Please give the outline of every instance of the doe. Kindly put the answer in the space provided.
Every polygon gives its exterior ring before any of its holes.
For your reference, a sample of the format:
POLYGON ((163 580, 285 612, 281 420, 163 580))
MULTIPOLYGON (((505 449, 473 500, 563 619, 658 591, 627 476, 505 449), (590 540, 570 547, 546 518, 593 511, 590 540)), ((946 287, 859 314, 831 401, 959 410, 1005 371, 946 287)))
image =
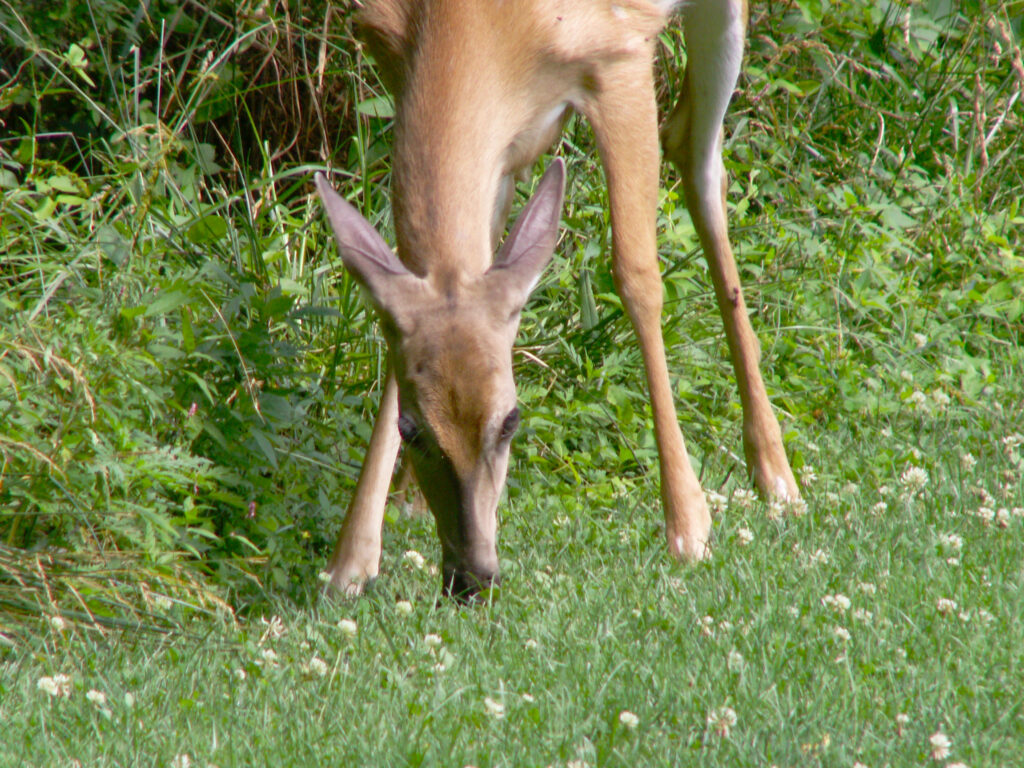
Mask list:
MULTIPOLYGON (((506 475, 510 440, 519 422, 511 355, 521 310, 555 248, 564 186, 564 166, 559 159, 551 165, 495 257, 512 201, 515 181, 557 137, 568 109, 575 109, 590 120, 606 174, 612 227, 612 269, 616 287, 639 339, 652 407, 669 552, 679 559, 700 559, 707 551, 711 525, 709 511, 678 426, 661 332, 662 286, 656 251, 659 139, 652 70, 655 41, 677 2, 670 0, 376 0, 359 11, 363 35, 395 100, 392 178, 397 257, 368 222, 318 174, 316 182, 346 268, 368 290, 389 346, 389 372, 362 472, 327 569, 333 589, 355 594, 378 573, 384 506, 401 441, 435 519, 443 554, 443 591, 467 599, 498 579, 497 506, 506 475)), ((688 59, 679 101, 659 134, 666 155, 681 171, 687 205, 709 264, 737 379, 743 410, 743 445, 749 472, 762 496, 795 500, 798 492, 759 370, 759 346, 748 317, 727 232, 724 171, 721 159, 722 122, 740 71, 747 18, 746 0, 689 0, 681 5, 688 59)))

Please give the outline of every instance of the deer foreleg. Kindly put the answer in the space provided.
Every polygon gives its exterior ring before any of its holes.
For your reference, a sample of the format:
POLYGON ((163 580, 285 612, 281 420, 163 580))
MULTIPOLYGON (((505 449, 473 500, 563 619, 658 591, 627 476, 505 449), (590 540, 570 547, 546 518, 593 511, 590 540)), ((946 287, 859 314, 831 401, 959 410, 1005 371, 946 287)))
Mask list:
POLYGON ((398 409, 397 385, 393 373, 389 372, 381 399, 380 408, 360 475, 326 571, 330 574, 330 587, 348 595, 360 594, 365 584, 378 575, 382 542, 381 536, 386 500, 401 440, 397 429, 398 409))

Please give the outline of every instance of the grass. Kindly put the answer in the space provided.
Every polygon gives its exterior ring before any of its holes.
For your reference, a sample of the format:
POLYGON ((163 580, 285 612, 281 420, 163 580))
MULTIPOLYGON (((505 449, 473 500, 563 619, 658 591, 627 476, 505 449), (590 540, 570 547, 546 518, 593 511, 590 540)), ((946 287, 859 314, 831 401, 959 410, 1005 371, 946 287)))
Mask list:
MULTIPOLYGON (((638 352, 610 282, 605 194, 586 125, 573 121, 559 149, 570 170, 559 255, 525 312, 516 360, 523 423, 514 448, 498 547, 506 580, 493 602, 467 609, 440 602, 433 520, 388 507, 382 577, 364 599, 339 605, 317 600, 317 580, 362 459, 383 369, 383 342, 358 292, 341 270, 307 180, 326 146, 348 194, 387 230, 388 106, 340 17, 324 27, 326 6, 263 10, 241 2, 166 18, 109 0, 0 11, 5 84, 0 93, 0 254, 0 718, 6 737, 0 765, 576 765, 1014 765, 1024 730, 1021 708, 1024 402, 1021 114, 1020 20, 1009 3, 990 9, 801 2, 754 10, 747 67, 726 137, 733 238, 764 358, 763 370, 808 507, 783 513, 750 499, 739 449, 739 406, 709 282, 674 173, 664 173, 659 235, 669 320, 665 332, 685 437, 716 511, 712 560, 689 568, 668 561, 662 538, 654 448, 638 352), (337 104, 334 119, 308 105, 337 104)), ((660 52, 669 72, 686 60, 678 31, 668 31, 660 52)), ((679 84, 662 79, 664 105, 679 84)))
POLYGON ((829 467, 874 465, 872 446, 844 435, 821 437, 814 452, 819 467, 805 516, 773 518, 769 510, 736 494, 716 518, 714 559, 692 568, 667 563, 659 533, 648 512, 653 500, 626 493, 618 505, 563 519, 558 504, 511 503, 504 514, 501 545, 507 579, 497 600, 470 610, 437 600, 438 577, 402 554, 413 547, 435 562, 436 546, 428 519, 402 517, 388 529, 383 577, 364 600, 310 611, 282 603, 276 616, 238 621, 197 617, 186 605, 166 604, 181 629, 168 635, 100 633, 72 622, 61 631, 43 618, 33 641, 4 663, 1 680, 5 729, 21 737, 9 743, 0 764, 170 765, 175 756, 188 755, 196 765, 304 764, 457 765, 680 765, 903 765, 928 763, 933 733, 949 736, 953 759, 976 767, 1014 764, 1024 721, 1018 694, 1024 602, 1020 588, 1023 495, 1015 477, 1008 490, 993 482, 1010 468, 1021 437, 993 423, 993 439, 975 447, 976 465, 946 436, 960 430, 967 415, 952 412, 925 419, 884 439, 911 458, 894 466, 886 487, 847 487, 829 467), (53 697, 37 689, 37 679, 58 673, 72 677, 69 697, 53 697), (708 720, 728 706, 736 715, 730 729, 708 720), (920 466, 929 476, 919 491, 907 469, 920 466), (106 695, 106 711, 86 698, 89 689, 106 695), (618 720, 622 711, 635 713, 640 723, 631 729, 618 720), (343 618, 359 627, 353 637, 338 626, 343 618), (502 706, 501 718, 488 709, 487 699, 502 706), (988 503, 997 517, 978 516, 988 503))

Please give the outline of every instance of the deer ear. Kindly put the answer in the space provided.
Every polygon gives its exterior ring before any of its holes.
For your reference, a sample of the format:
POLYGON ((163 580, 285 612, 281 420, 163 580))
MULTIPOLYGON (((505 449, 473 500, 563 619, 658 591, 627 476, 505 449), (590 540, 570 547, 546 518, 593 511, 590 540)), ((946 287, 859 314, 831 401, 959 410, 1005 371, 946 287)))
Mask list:
POLYGON ((544 269, 552 258, 557 239, 565 184, 565 167, 562 159, 558 158, 551 164, 539 183, 534 194, 520 215, 486 275, 486 279, 497 287, 511 312, 517 312, 522 308, 544 269))
POLYGON ((394 309, 403 306, 402 296, 418 278, 405 267, 369 222, 359 213, 357 209, 336 193, 322 173, 317 173, 314 178, 317 191, 324 205, 343 263, 356 280, 366 288, 378 310, 393 316, 394 309))

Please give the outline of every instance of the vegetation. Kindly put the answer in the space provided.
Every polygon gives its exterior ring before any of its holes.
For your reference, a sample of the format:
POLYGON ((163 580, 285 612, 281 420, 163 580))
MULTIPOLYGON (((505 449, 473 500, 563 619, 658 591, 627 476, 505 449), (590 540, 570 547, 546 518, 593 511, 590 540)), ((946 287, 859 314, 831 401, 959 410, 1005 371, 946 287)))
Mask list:
MULTIPOLYGON (((0 764, 219 765, 334 763, 520 765, 795 765, 1013 764, 1024 728, 1021 708, 1024 400, 1024 213, 1022 16, 1012 2, 791 2, 753 5, 747 66, 729 119, 726 149, 734 241, 764 355, 763 370, 808 507, 790 515, 750 499, 739 447, 739 407, 711 288, 675 175, 666 168, 660 231, 667 304, 666 334, 687 445, 717 508, 712 561, 688 568, 667 561, 662 542, 655 456, 638 352, 610 282, 605 197, 587 126, 574 121, 557 150, 568 161, 570 182, 559 254, 525 312, 516 361, 524 424, 514 446, 499 546, 506 581, 500 598, 471 610, 439 603, 433 522, 389 506, 381 581, 364 600, 341 606, 316 602, 317 579, 359 469, 382 379, 384 346, 373 317, 337 259, 308 178, 329 163, 339 186, 387 231, 390 103, 351 35, 349 15, 320 0, 286 3, 0 3, 0 721, 13 736, 0 764)), ((680 31, 662 35, 662 72, 679 73, 686 59, 680 31)), ((661 104, 671 105, 680 81, 663 76, 661 104)))

